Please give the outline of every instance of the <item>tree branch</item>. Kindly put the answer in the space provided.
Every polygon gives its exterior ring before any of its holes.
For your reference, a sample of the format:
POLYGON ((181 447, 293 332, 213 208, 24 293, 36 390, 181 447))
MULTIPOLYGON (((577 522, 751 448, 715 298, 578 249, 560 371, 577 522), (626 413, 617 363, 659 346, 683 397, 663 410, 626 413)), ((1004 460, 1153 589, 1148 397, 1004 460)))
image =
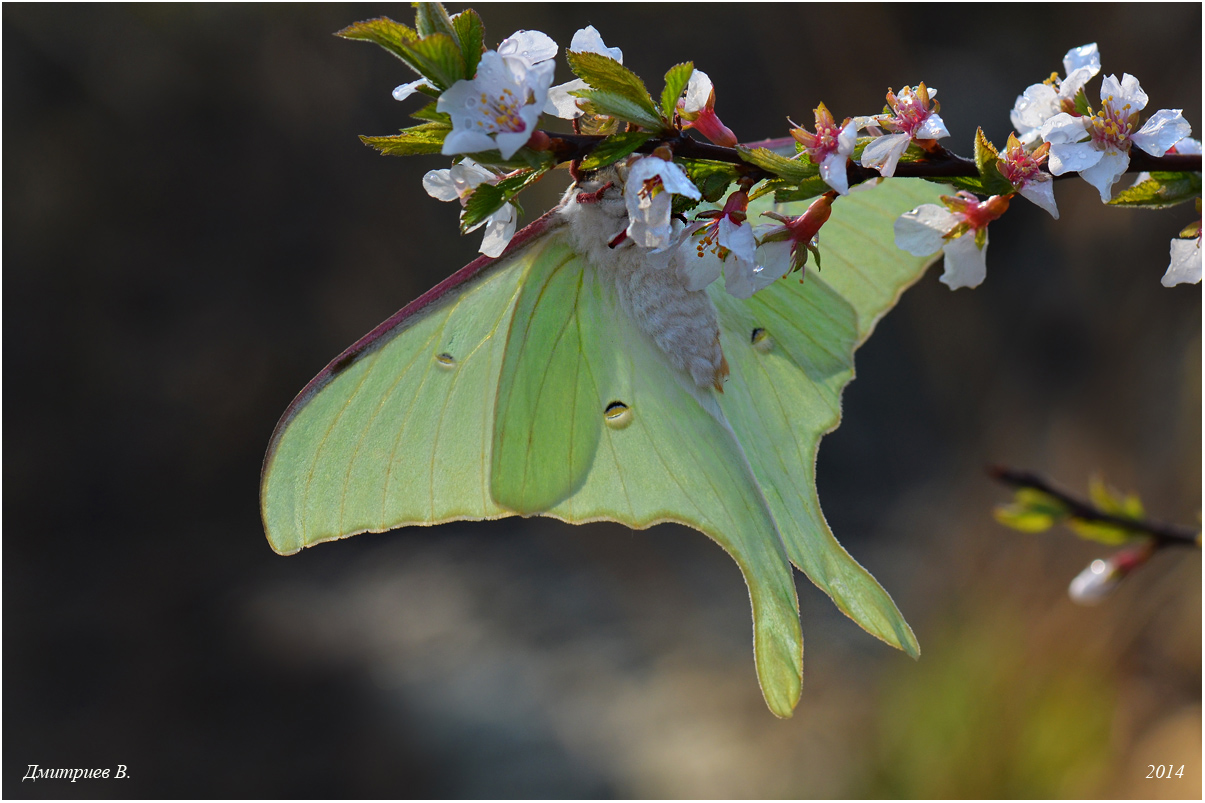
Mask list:
POLYGON ((1131 519, 1107 513, 1089 503, 1074 497, 1055 487, 1043 477, 1033 472, 1012 469, 1000 466, 991 466, 987 471, 991 477, 1009 486, 1036 490, 1056 499, 1065 506, 1070 516, 1078 519, 1116 526, 1137 533, 1150 535, 1162 545, 1201 546, 1199 531, 1177 525, 1167 524, 1146 519, 1131 519))
MULTIPOLYGON (((636 153, 649 153, 663 145, 669 145, 676 155, 690 159, 702 159, 733 164, 747 177, 756 180, 774 177, 771 173, 744 161, 736 149, 719 146, 694 139, 682 132, 674 135, 651 138, 637 149, 636 153)), ((918 162, 899 162, 895 172, 896 177, 942 178, 968 177, 977 179, 979 172, 974 161, 951 152, 939 146, 930 157, 918 162)), ((1134 147, 1130 153, 1129 173, 1164 171, 1169 172, 1200 172, 1202 168, 1200 154, 1167 154, 1161 157, 1154 157, 1134 147)), ((572 162, 585 158, 606 136, 543 132, 550 138, 552 150, 559 162, 572 162)), ((847 167, 850 186, 879 177, 878 171, 863 167, 851 161, 847 167)), ((791 138, 778 138, 749 143, 750 148, 763 147, 775 150, 794 143, 791 138)), ((1054 179, 1069 178, 1076 174, 1066 173, 1054 179)))

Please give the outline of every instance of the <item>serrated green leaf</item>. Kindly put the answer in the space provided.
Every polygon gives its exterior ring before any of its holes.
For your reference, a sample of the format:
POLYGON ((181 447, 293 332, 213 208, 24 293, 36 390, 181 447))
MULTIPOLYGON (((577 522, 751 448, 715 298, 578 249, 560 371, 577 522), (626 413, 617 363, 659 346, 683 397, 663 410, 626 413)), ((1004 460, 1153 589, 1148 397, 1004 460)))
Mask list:
POLYGON ((506 202, 505 191, 496 185, 482 183, 476 188, 468 198, 462 213, 460 222, 461 234, 467 233, 500 209, 506 202))
POLYGON ((999 157, 998 149, 986 138, 981 127, 977 129, 974 146, 974 152, 976 164, 982 174, 987 164, 995 162, 999 157))
POLYGON ((962 190, 981 195, 990 195, 983 186, 982 182, 979 178, 969 177, 926 177, 925 180, 932 183, 953 185, 957 190, 962 190))
POLYGON ((409 115, 415 119, 426 120, 451 127, 452 123, 450 116, 446 113, 437 111, 437 102, 434 101, 414 112, 409 115))
POLYGON ((501 180, 494 184, 480 184, 469 197, 461 217, 461 232, 466 233, 484 221, 492 214, 500 209, 524 189, 540 179, 546 173, 548 168, 525 171, 501 180))
POLYGON ((705 202, 715 203, 722 199, 733 182, 740 177, 740 172, 731 164, 706 160, 690 160, 681 164, 690 179, 700 191, 705 202))
POLYGON ((1045 531, 1054 525, 1055 519, 1048 514, 1030 510, 1014 505, 999 505, 993 511, 993 515, 998 523, 1023 532, 1035 533, 1045 531))
POLYGON ((605 115, 638 125, 655 132, 662 130, 662 122, 655 111, 651 114, 640 104, 634 102, 627 97, 603 90, 588 89, 572 92, 573 96, 581 98, 586 102, 578 104, 583 111, 592 114, 605 115))
POLYGON ((423 74, 434 85, 444 90, 465 77, 465 61, 457 44, 453 38, 446 34, 437 33, 427 36, 410 47, 415 57, 424 68, 423 74))
POLYGON ((634 152, 654 135, 646 132, 627 132, 613 135, 603 140, 582 160, 581 169, 587 171, 597 170, 615 162, 634 152))
POLYGON ((464 59, 452 37, 445 34, 437 34, 421 38, 412 28, 383 17, 355 23, 340 31, 336 35, 349 39, 374 42, 384 48, 404 62, 438 89, 445 90, 465 75, 464 59))
POLYGON ((1113 546, 1121 545, 1135 538, 1135 533, 1121 526, 1093 521, 1071 518, 1064 523, 1081 538, 1103 544, 1113 546))
POLYGON ((699 206, 702 201, 693 199, 683 195, 674 195, 672 201, 671 214, 676 215, 683 215, 699 206))
POLYGON ((485 39, 485 27, 479 15, 472 9, 467 9, 451 18, 454 27, 465 63, 465 77, 470 79, 475 76, 482 53, 485 39))
POLYGON ((819 174, 819 168, 809 160, 805 158, 790 159, 765 148, 751 149, 738 145, 737 149, 743 161, 752 164, 793 183, 801 183, 819 174))
POLYGON ((1202 222, 1199 220, 1192 222, 1182 229, 1178 236, 1185 239, 1196 238, 1201 235, 1202 227, 1202 222))
POLYGON ((1125 190, 1109 201, 1110 205, 1139 208, 1160 209, 1175 206, 1195 199, 1200 196, 1202 187, 1200 172, 1152 172, 1149 179, 1125 190))
POLYGON ((360 136, 362 142, 376 149, 384 155, 397 156, 419 155, 440 153, 445 137, 452 127, 436 123, 427 123, 402 130, 399 134, 390 136, 360 136))
POLYGON ((417 2, 413 4, 416 10, 416 20, 415 27, 420 37, 425 37, 435 34, 443 34, 449 36, 459 46, 459 41, 453 26, 452 21, 441 3, 437 2, 417 2))
POLYGON ((670 68, 665 75, 665 84, 661 98, 661 107, 664 119, 672 121, 676 110, 678 101, 688 84, 690 78, 694 71, 693 62, 685 62, 670 68))
POLYGON ((779 190, 792 189, 796 186, 782 179, 769 179, 758 184, 749 194, 749 198, 751 202, 766 195, 773 193, 779 190))
POLYGON ((655 130, 663 126, 668 122, 662 120, 658 109, 642 80, 634 73, 614 59, 596 53, 567 51, 566 57, 575 74, 595 90, 623 98, 643 112, 645 123, 632 120, 655 130), (646 121, 657 121, 653 125, 646 121))

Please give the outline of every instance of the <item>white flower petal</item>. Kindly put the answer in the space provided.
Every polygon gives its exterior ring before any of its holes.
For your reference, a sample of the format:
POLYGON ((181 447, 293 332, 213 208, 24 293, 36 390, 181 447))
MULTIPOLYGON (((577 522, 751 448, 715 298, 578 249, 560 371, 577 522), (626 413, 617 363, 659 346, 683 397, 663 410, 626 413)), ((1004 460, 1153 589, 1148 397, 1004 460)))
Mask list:
POLYGON ((582 115, 582 111, 577 104, 578 98, 569 93, 588 89, 589 85, 584 80, 575 79, 567 83, 550 88, 547 101, 544 108, 544 113, 552 115, 562 119, 573 119, 582 115))
POLYGON ((719 278, 722 272, 723 262, 711 251, 706 251, 700 256, 697 250, 697 242, 692 238, 687 238, 675 253, 674 261, 682 275, 686 278, 686 288, 690 291, 701 290, 719 278))
POLYGON ((558 47, 553 39, 540 31, 530 30, 520 30, 503 40, 497 48, 497 53, 506 58, 519 59, 526 67, 531 67, 541 62, 554 58, 558 52, 558 47))
POLYGON ((1169 287, 1184 283, 1199 284, 1202 279, 1202 258, 1200 237, 1190 239, 1172 239, 1170 247, 1170 266, 1161 280, 1162 286, 1169 287))
POLYGON ((574 52, 590 52, 607 56, 621 63, 624 61, 621 48, 607 48, 600 34, 591 24, 585 28, 578 30, 574 35, 569 49, 574 52))
POLYGON ((1073 116, 1064 112, 1056 114, 1045 121, 1040 127, 1040 133, 1043 140, 1052 144, 1063 144, 1080 142, 1088 136, 1086 128, 1085 118, 1073 116))
POLYGON ((751 261, 736 259, 730 256, 723 264, 725 280, 725 290, 731 295, 737 298, 747 299, 760 290, 768 286, 782 276, 775 275, 765 268, 751 261))
POLYGON ((684 170, 676 164, 658 159, 664 166, 659 171, 664 187, 670 192, 688 197, 697 200, 701 198, 701 193, 690 180, 684 170))
POLYGON ((1054 219, 1058 220, 1059 214, 1053 192, 1054 183, 1050 176, 1040 173, 1037 177, 1025 183, 1019 190, 1020 195, 1050 213, 1054 219))
POLYGON ((822 159, 819 168, 821 178, 833 189, 842 195, 848 194, 847 156, 839 151, 830 154, 822 159))
POLYGON ((400 101, 404 100, 416 92, 417 92, 420 86, 431 86, 425 79, 420 79, 415 81, 400 85, 393 90, 392 96, 395 100, 400 101))
POLYGON ((438 200, 447 202, 456 200, 460 197, 452 178, 450 169, 431 170, 423 176, 422 185, 428 195, 438 200))
POLYGON ((1129 164, 1129 154, 1114 150, 1108 150, 1103 152, 1099 161, 1090 167, 1078 171, 1083 179, 1097 188, 1100 193, 1102 201, 1107 203, 1112 198, 1112 187, 1126 170, 1129 164))
POLYGON ((762 267, 764 274, 780 277, 785 275, 791 269, 792 255, 792 240, 779 240, 763 243, 756 249, 754 262, 762 267))
POLYGON ((708 75, 700 70, 695 69, 690 76, 681 106, 683 113, 692 114, 700 111, 705 107, 713 88, 713 84, 708 75))
POLYGON ((747 261, 753 261, 755 250, 757 246, 752 226, 747 223, 738 225, 729 218, 725 217, 719 221, 719 244, 731 251, 736 258, 747 261))
POLYGON ((1119 83, 1114 75, 1106 76, 1102 82, 1100 98, 1102 102, 1111 99, 1114 108, 1120 110, 1128 104, 1130 106, 1129 113, 1133 113, 1144 109, 1149 100, 1147 94, 1141 89, 1138 79, 1125 72, 1122 79, 1119 83))
POLYGON ((1152 156, 1159 157, 1163 156, 1169 148, 1188 137, 1191 132, 1191 125, 1183 118, 1182 110, 1174 110, 1162 109, 1153 114, 1140 129, 1131 136, 1133 143, 1152 156))
POLYGON ((1014 107, 1010 114, 1010 119, 1022 142, 1027 145, 1037 140, 1038 131, 1047 120, 1059 113, 1058 96, 1054 89, 1045 84, 1034 84, 1027 88, 1024 93, 1016 98, 1014 107))
POLYGON ((916 131, 914 136, 918 139, 937 139, 948 137, 949 133, 941 117, 937 114, 930 114, 921 124, 916 131))
POLYGON ((1081 172, 1092 167, 1100 162, 1104 152, 1093 147, 1091 142, 1063 144, 1052 144, 1049 154, 1048 166, 1052 175, 1061 175, 1068 172, 1081 172))
POLYGON ((1084 68, 1089 69, 1093 76, 1099 72, 1101 63, 1098 47, 1095 42, 1069 50, 1065 55, 1063 59, 1064 73, 1069 76, 1075 71, 1084 68))
POLYGON ((1083 87, 1097 72, 1085 67, 1069 72, 1066 78, 1061 81, 1057 95, 1058 99, 1072 101, 1083 87))
POLYGON ((944 207, 933 204, 924 204, 900 216, 894 223, 895 245, 901 249, 915 256, 928 256, 941 250, 947 244, 943 236, 959 223, 959 218, 944 207))
POLYGON ((1202 154, 1202 141, 1187 137, 1175 143, 1176 153, 1183 154, 1202 154))
POLYGON ((515 234, 517 217, 514 205, 508 202, 503 207, 488 218, 486 222, 486 231, 479 252, 487 256, 496 258, 502 254, 515 234))
POLYGON ((986 278, 986 263, 985 259, 987 244, 986 237, 982 250, 977 246, 973 232, 968 232, 962 236, 946 242, 944 250, 944 271, 939 280, 953 290, 964 287, 975 288, 986 278))
POLYGON ((445 139, 441 149, 442 155, 455 155, 465 153, 476 153, 494 149, 496 143, 490 136, 477 132, 465 130, 453 130, 445 139))
POLYGON ((911 137, 906 133, 885 135, 877 138, 868 144, 862 152, 861 164, 866 167, 874 167, 885 177, 893 176, 899 159, 906 150, 911 141, 911 137))

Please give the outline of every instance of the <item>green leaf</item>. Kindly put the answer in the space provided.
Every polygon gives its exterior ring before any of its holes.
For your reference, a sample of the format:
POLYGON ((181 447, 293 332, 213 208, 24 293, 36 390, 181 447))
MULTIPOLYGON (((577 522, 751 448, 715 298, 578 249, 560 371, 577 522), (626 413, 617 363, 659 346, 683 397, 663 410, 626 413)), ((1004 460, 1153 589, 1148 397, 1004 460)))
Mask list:
POLYGON ((419 35, 424 38, 433 34, 444 34, 453 39, 459 47, 459 41, 451 19, 440 2, 417 2, 413 4, 416 10, 416 22, 415 27, 419 35))
POLYGON ((451 129, 452 123, 450 116, 446 113, 437 111, 437 102, 433 101, 425 106, 414 112, 412 112, 410 116, 416 119, 429 121, 445 125, 451 129))
POLYGON ((582 160, 581 169, 587 171, 596 170, 611 164, 629 155, 655 135, 645 132, 627 132, 615 134, 603 140, 582 160))
POLYGON ((496 185, 484 183, 476 188, 468 198, 461 216, 460 224, 461 234, 467 233, 502 207, 506 202, 504 191, 496 185))
POLYGON ((1200 196, 1202 187, 1201 174, 1196 172, 1152 172, 1149 179, 1121 192, 1107 203, 1117 206, 1153 209, 1160 209, 1175 206, 1195 199, 1200 196))
POLYGON ((693 62, 686 62, 674 66, 665 74, 665 84, 661 98, 661 108, 664 119, 672 121, 676 110, 678 101, 689 82, 690 78, 694 71, 693 62))
POLYGON ((576 91, 570 94, 585 100, 587 102, 579 104, 583 111, 592 114, 606 115, 641 126, 654 132, 662 131, 662 122, 655 110, 650 114, 643 105, 637 103, 624 96, 609 91, 588 89, 576 91))
POLYGON ((476 74, 478 65, 483 51, 485 35, 485 27, 479 15, 472 9, 467 9, 451 18, 465 63, 465 78, 472 79, 476 74))
POLYGON ((645 122, 626 117, 630 121, 658 131, 665 126, 658 109, 641 79, 634 73, 612 58, 596 53, 567 51, 566 57, 575 74, 595 90, 621 98, 640 110, 645 122))
POLYGON ((431 83, 444 90, 465 77, 465 61, 456 42, 448 34, 432 34, 412 45, 410 49, 423 69, 423 74, 431 83))
POLYGON ((1067 526, 1080 537, 1087 540, 1111 546, 1117 546, 1133 540, 1137 537, 1135 532, 1121 526, 1097 521, 1091 521, 1075 518, 1071 518, 1065 522, 1067 526))
POLYGON ((1074 106, 1079 116, 1092 116, 1093 112, 1086 95, 1082 87, 1076 94, 1074 98, 1074 106))
POLYGON ((775 191, 775 203, 781 203, 808 200, 824 193, 832 189, 820 177, 816 176, 787 187, 781 188, 775 191))
POLYGON ((1030 510, 1014 505, 999 505, 993 511, 993 516, 999 523, 1019 531, 1033 533, 1045 531, 1054 525, 1055 519, 1048 514, 1030 510))
POLYGON ((739 145, 737 149, 743 161, 752 164, 793 183, 800 183, 819 175, 819 167, 805 157, 793 159, 785 157, 763 147, 752 149, 739 145))
POLYGON ((460 224, 462 233, 466 233, 482 222, 524 189, 541 178, 548 168, 524 171, 504 179, 495 184, 480 184, 469 197, 462 214, 460 224))
POLYGON ((427 123, 404 129, 399 134, 390 136, 360 136, 362 142, 380 151, 382 155, 399 156, 434 154, 440 153, 445 138, 451 130, 451 126, 438 123, 427 123))
POLYGON ((688 176, 702 194, 704 202, 717 203, 725 196, 730 185, 740 177, 740 173, 736 166, 726 163, 707 160, 691 160, 680 163, 688 176))
POLYGON ((924 179, 933 183, 951 185, 957 189, 966 191, 981 195, 990 195, 983 186, 981 179, 972 177, 935 177, 924 179))
POLYGON ((335 35, 348 39, 374 42, 390 52, 439 89, 445 90, 465 75, 464 59, 451 35, 437 34, 421 38, 412 28, 383 17, 355 23, 340 31, 335 35))

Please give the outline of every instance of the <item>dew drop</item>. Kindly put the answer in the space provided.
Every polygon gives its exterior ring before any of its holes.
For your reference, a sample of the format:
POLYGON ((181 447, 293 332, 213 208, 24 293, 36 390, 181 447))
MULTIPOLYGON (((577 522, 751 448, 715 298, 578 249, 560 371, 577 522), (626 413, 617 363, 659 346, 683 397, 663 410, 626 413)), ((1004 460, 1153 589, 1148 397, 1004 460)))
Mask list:
POLYGON ((452 355, 446 352, 436 355, 435 360, 437 365, 445 370, 454 370, 457 366, 456 361, 452 355))
POLYGON ((631 423, 633 415, 632 410, 624 403, 617 401, 613 401, 605 407, 604 416, 604 420, 607 426, 617 430, 623 429, 631 423))
POLYGON ((751 336, 751 343, 754 349, 762 353, 769 353, 773 347, 773 340, 765 329, 760 327, 753 330, 751 336))

